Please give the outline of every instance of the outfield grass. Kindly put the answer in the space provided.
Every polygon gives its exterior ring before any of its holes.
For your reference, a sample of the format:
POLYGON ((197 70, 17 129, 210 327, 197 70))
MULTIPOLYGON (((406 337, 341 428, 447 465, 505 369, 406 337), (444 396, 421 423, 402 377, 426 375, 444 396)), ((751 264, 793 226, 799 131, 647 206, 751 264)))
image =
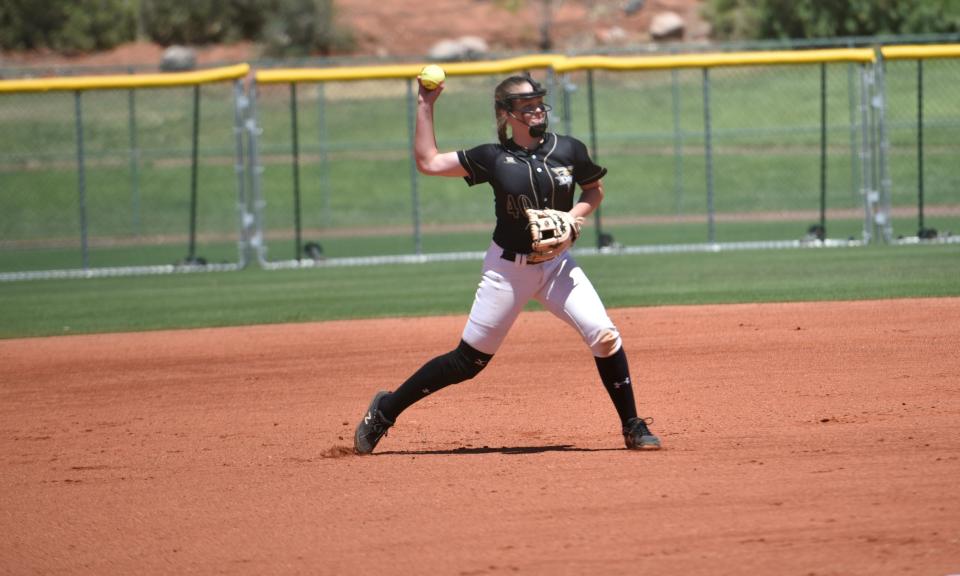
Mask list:
MULTIPOLYGON (((217 326, 468 313, 479 275, 480 261, 276 271, 269 272, 254 268, 239 272, 74 280, 54 280, 0 283, 0 338, 217 326)), ((960 245, 927 245, 919 246, 818 249, 649 255, 590 256, 579 259, 609 307, 818 300, 849 300, 960 295, 960 245)))

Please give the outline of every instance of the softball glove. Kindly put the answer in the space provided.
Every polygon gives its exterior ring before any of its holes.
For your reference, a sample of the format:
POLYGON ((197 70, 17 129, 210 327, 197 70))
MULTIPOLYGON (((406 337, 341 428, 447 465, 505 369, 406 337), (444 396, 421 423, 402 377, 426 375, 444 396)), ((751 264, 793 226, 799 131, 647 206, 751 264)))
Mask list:
POLYGON ((579 238, 583 218, 573 216, 568 212, 549 209, 527 209, 528 226, 531 236, 533 253, 529 256, 528 261, 536 262, 552 259, 568 248, 579 238))

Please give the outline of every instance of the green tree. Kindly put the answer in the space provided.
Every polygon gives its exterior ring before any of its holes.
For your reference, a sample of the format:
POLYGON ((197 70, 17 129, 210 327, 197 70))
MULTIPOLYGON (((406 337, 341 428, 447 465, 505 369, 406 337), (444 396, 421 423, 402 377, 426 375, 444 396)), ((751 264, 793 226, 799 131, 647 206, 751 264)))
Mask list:
POLYGON ((141 16, 145 31, 149 38, 162 45, 179 44, 188 44, 199 45, 217 42, 223 39, 229 26, 228 13, 229 0, 193 0, 186 2, 167 0, 141 0, 141 16))
POLYGON ((750 2, 746 0, 710 0, 703 6, 702 13, 705 19, 711 23, 713 36, 718 39, 736 40, 757 38, 756 33, 760 19, 759 12, 754 2, 750 2))
POLYGON ((268 54, 280 56, 306 55, 313 53, 326 54, 349 51, 354 45, 353 34, 335 23, 333 0, 192 0, 188 3, 181 0, 140 0, 142 21, 148 38, 163 45, 178 44, 198 45, 243 39, 264 41, 268 54))
POLYGON ((709 0, 704 9, 704 15, 712 24, 715 37, 719 39, 749 40, 770 39, 804 39, 859 36, 960 32, 960 0, 848 0, 841 2, 822 0, 709 0))
POLYGON ((338 26, 335 16, 335 8, 333 0, 276 0, 276 7, 267 24, 263 36, 268 54, 272 56, 303 56, 311 54, 330 54, 348 52, 354 48, 355 40, 351 30, 338 26))
POLYGON ((108 49, 120 43, 134 39, 136 32, 135 10, 126 0, 48 0, 41 2, 26 0, 3 0, 0 4, 0 47, 13 50, 28 50, 47 48, 66 53, 73 53, 108 49))
POLYGON ((136 18, 134 12, 125 0, 80 0, 76 2, 63 2, 63 18, 60 30, 51 41, 51 48, 63 53, 99 51, 109 49, 119 44, 136 39, 136 18))
POLYGON ((229 0, 229 19, 231 23, 230 35, 232 39, 240 39, 255 40, 260 37, 271 14, 275 10, 274 2, 261 0, 229 0))

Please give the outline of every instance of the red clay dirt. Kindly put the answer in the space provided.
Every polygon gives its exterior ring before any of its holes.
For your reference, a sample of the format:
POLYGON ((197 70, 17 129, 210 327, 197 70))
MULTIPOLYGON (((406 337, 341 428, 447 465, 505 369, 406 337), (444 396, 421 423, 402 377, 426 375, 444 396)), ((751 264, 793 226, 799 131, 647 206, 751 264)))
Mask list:
POLYGON ((610 311, 625 336, 643 415, 651 416, 666 449, 642 454, 623 450, 618 424, 586 348, 564 324, 543 312, 524 313, 492 365, 475 380, 445 390, 408 410, 372 456, 352 455, 353 427, 376 389, 394 387, 425 360, 455 345, 465 317, 371 320, 0 341, 0 573, 7 574, 506 574, 901 574, 944 575, 960 573, 960 353, 960 298, 880 301, 619 309, 610 311), (554 330, 559 336, 545 350, 534 345, 554 330))

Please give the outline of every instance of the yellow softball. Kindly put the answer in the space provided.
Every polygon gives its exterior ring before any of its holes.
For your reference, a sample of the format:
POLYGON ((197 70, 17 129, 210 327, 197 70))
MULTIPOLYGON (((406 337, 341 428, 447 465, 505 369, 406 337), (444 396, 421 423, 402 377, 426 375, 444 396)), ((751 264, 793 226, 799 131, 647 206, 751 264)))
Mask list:
POLYGON ((445 79, 445 72, 439 65, 426 65, 421 71, 419 75, 421 82, 426 89, 432 90, 438 87, 445 79))

